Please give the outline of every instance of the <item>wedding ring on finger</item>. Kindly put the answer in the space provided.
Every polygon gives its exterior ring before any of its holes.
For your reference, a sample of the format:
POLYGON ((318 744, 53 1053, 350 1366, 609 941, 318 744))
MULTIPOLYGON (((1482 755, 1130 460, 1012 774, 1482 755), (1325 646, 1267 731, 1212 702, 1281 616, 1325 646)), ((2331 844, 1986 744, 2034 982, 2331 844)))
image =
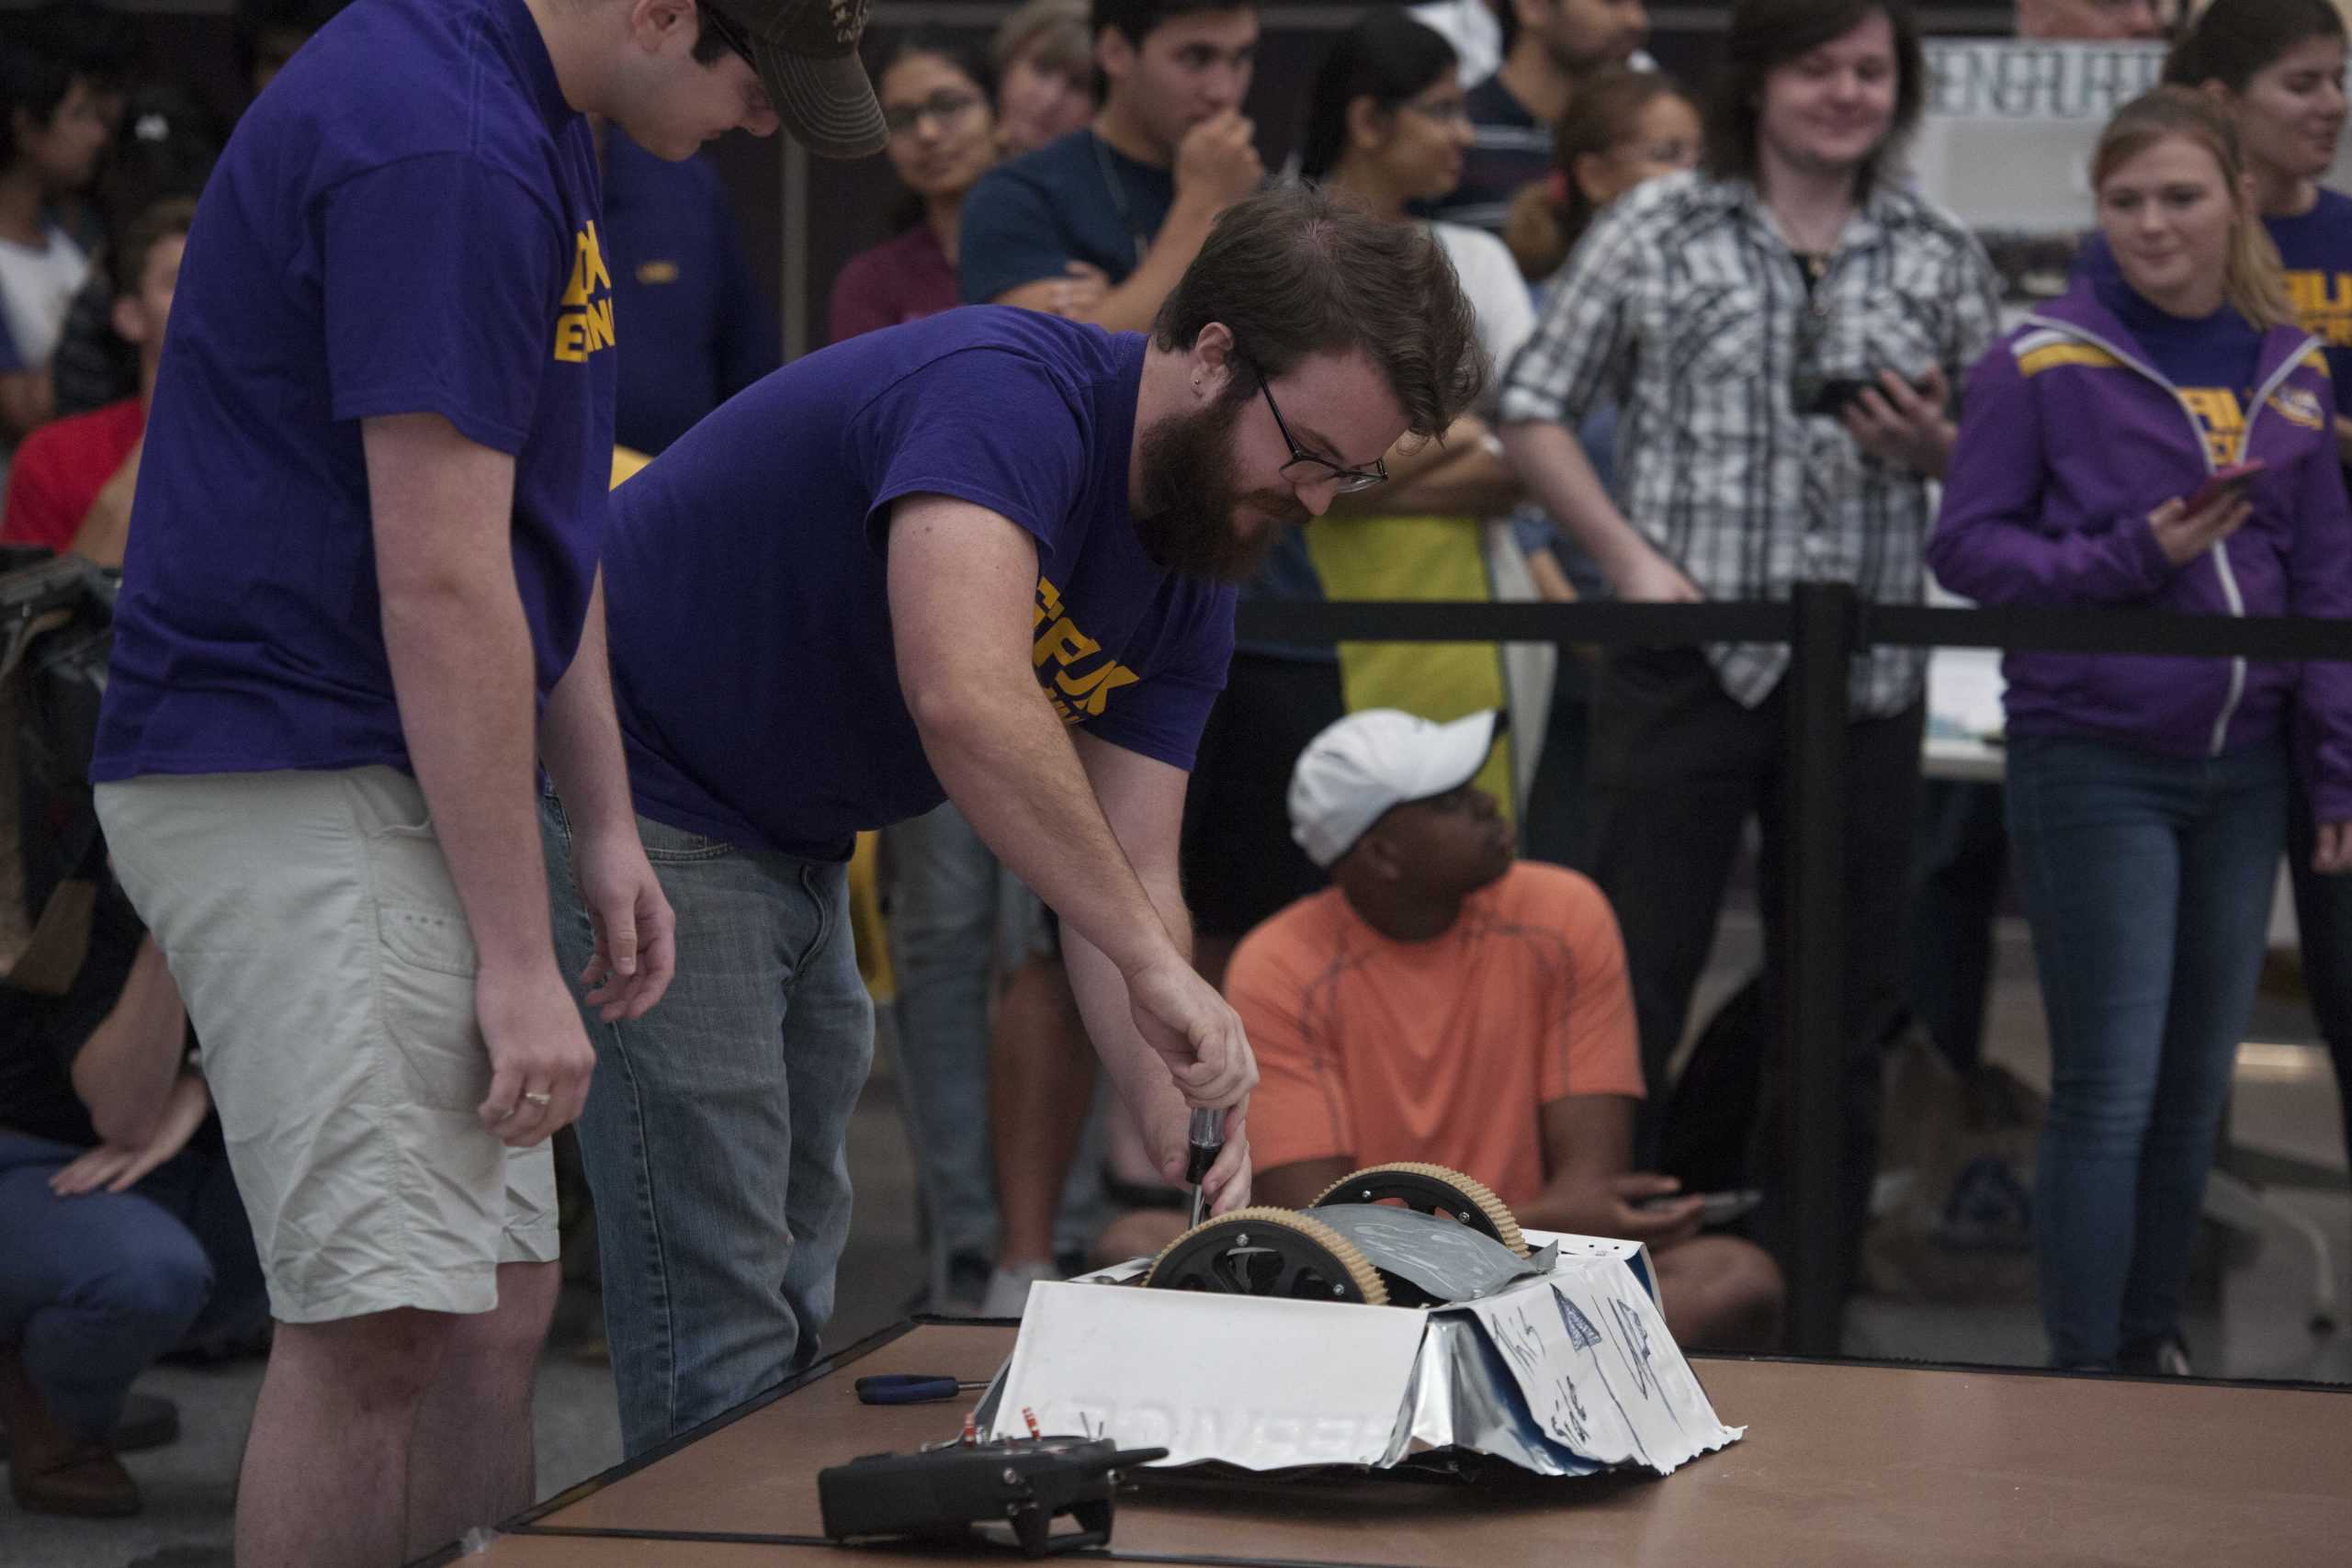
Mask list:
POLYGON ((544 1108, 552 1103, 552 1093, 546 1091, 526 1091, 521 1096, 522 1100, 537 1106, 544 1108))

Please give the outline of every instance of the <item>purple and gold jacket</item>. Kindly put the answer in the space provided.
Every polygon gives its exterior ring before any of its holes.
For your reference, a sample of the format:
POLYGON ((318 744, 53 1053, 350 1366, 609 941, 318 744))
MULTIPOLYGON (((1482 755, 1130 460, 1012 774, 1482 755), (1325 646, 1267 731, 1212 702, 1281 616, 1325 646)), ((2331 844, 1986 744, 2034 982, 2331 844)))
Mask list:
MULTIPOLYGON (((2039 310, 1993 348, 1973 370, 1928 561, 1943 585, 1986 606, 2143 606, 2175 614, 2352 617, 2352 517, 2333 428, 2333 392, 2317 341, 2295 328, 2272 328, 2262 340, 2253 395, 2242 408, 2206 411, 2219 441, 2234 415, 2237 457, 2267 463, 2248 494, 2254 512, 2236 533, 2180 568, 2165 559, 2146 518, 2164 501, 2188 496, 2221 462, 2188 400, 2154 368, 2124 327, 2080 280, 2072 293, 2039 310)), ((2004 660, 2008 728, 2016 735, 2089 735, 2183 758, 2210 755, 2271 738, 2291 716, 2319 821, 2352 820, 2352 665, 2066 652, 2012 652, 2004 660)))

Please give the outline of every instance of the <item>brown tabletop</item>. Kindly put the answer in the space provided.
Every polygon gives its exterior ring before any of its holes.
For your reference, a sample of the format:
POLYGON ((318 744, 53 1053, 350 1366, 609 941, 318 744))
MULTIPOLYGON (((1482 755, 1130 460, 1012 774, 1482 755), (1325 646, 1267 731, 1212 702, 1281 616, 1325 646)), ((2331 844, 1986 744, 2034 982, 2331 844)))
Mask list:
POLYGON ((767 1546, 718 1542, 663 1540, 656 1542, 616 1537, 584 1537, 522 1533, 503 1536, 479 1553, 456 1560, 467 1568, 818 1568, 820 1548, 767 1546))
MULTIPOLYGON (((1693 1363, 1724 1421, 1749 1427, 1747 1438, 1666 1477, 1619 1475, 1486 1487, 1394 1480, 1217 1482, 1157 1475, 1119 1505, 1111 1556, 1197 1562, 1373 1565, 1376 1568, 1511 1568, 1575 1558, 1602 1562, 1914 1563, 2322 1564, 2352 1561, 2352 1392, 1697 1357, 1693 1363)), ((865 1453, 908 1450, 956 1429, 964 1405, 865 1406, 854 1398, 854 1376, 896 1371, 988 1378, 1012 1349, 1010 1327, 924 1324, 899 1337, 651 1461, 581 1485, 524 1520, 481 1561, 584 1568, 626 1562, 722 1568, 802 1562, 823 1551, 814 1473, 865 1453), (729 1544, 708 1536, 782 1538, 729 1544)), ((938 1562, 940 1555, 867 1551, 871 1563, 938 1562)))

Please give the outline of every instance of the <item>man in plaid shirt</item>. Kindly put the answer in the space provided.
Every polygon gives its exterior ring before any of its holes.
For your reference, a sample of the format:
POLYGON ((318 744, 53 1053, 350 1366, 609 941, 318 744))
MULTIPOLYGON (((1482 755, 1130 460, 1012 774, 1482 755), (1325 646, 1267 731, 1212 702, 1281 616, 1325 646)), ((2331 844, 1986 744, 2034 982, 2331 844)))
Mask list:
MULTIPOLYGON (((1732 17, 1724 76, 1708 107, 1702 169, 1648 183, 1606 213, 1573 256, 1537 332, 1510 366, 1501 404, 1504 442, 1533 490, 1628 600, 1785 599, 1795 581, 1846 581, 1873 602, 1917 602, 1932 493, 1954 442, 1951 392, 1996 333, 1996 279, 1978 243, 1953 220, 1902 187, 1891 158, 1919 116, 1926 67, 1904 0, 1739 0, 1732 17), (1616 499, 1599 484, 1572 432, 1592 405, 1620 401, 1616 499)), ((1785 645, 1612 650, 1596 701, 1591 764, 1594 872, 1623 921, 1652 1107, 1665 1107, 1665 1067, 1680 1036, 1746 818, 1761 816, 1767 951, 1780 951, 1785 645)), ((1845 1235, 1860 1236, 1875 1163, 1878 1046, 1904 1003, 1903 919, 1924 711, 1924 650, 1877 648, 1854 660, 1847 751, 1848 965, 1845 1235)), ((1656 1157, 1661 1129, 1652 1111, 1638 1164, 1656 1157)))

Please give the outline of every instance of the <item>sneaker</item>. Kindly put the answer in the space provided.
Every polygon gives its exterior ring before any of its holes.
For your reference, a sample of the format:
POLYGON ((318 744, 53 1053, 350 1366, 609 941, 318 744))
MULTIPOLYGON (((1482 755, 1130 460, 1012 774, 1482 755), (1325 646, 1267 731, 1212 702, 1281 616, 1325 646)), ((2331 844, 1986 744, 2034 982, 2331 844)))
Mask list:
POLYGON ((1023 1314, 1030 1284, 1041 1280, 1057 1280, 1062 1278, 1051 1262, 1034 1262, 995 1269, 976 1315, 985 1318, 1018 1318, 1023 1314))
POLYGON ((2171 1377, 2191 1377, 2196 1375, 2184 1339, 2176 1332, 2167 1335, 2152 1346, 2137 1346, 2126 1348, 2117 1356, 2117 1370, 2129 1375, 2171 1377))

